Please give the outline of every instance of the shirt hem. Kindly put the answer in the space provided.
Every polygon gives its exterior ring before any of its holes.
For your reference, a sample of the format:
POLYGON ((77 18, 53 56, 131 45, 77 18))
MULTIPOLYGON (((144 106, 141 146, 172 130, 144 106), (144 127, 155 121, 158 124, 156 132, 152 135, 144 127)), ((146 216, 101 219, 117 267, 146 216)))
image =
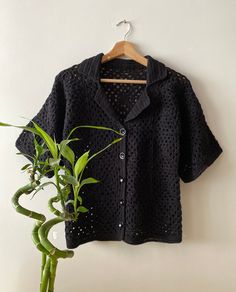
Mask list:
POLYGON ((132 245, 138 245, 149 242, 171 243, 180 243, 182 242, 182 238, 181 236, 177 236, 171 235, 173 236, 165 237, 149 237, 141 239, 133 239, 130 237, 122 238, 124 239, 117 237, 97 237, 89 238, 81 240, 67 240, 66 243, 68 249, 74 249, 86 243, 88 243, 94 241, 122 241, 125 243, 132 245))

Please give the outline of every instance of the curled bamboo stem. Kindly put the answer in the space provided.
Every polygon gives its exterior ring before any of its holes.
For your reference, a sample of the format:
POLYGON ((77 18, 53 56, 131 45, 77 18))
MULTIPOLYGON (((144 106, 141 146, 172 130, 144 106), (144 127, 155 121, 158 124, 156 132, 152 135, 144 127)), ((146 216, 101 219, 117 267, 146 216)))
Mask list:
POLYGON ((53 206, 53 203, 59 202, 60 201, 60 197, 59 196, 55 196, 55 197, 50 198, 48 202, 48 207, 51 212, 55 215, 59 217, 63 217, 63 213, 62 213, 57 209, 53 206))
POLYGON ((73 220, 74 218, 75 217, 68 212, 66 211, 65 210, 65 214, 61 212, 53 206, 53 203, 56 203, 60 201, 60 197, 58 196, 59 195, 55 196, 49 199, 48 203, 48 207, 51 212, 58 217, 62 218, 64 220, 73 220))
POLYGON ((45 222, 46 221, 46 217, 44 215, 33 211, 25 208, 19 204, 19 198, 24 194, 28 194, 33 191, 38 184, 34 181, 33 181, 17 190, 13 197, 12 198, 12 204, 16 211, 17 212, 28 217, 45 222))
POLYGON ((54 225, 69 219, 66 214, 62 213, 53 206, 53 203, 60 202, 60 197, 56 196, 50 199, 48 205, 51 212, 58 217, 53 219, 46 222, 46 218, 44 215, 31 210, 27 209, 20 205, 19 201, 21 196, 24 194, 29 195, 40 183, 39 181, 31 180, 31 182, 17 190, 12 198, 12 202, 13 206, 17 212, 25 216, 32 218, 36 220, 32 232, 32 238, 33 242, 38 250, 40 250, 42 254, 41 269, 40 292, 54 292, 54 286, 58 261, 57 258, 64 258, 73 257, 74 252, 69 250, 60 250, 55 247, 48 239, 48 234, 50 230, 54 225))
POLYGON ((32 233, 32 239, 37 249, 43 253, 46 253, 44 254, 49 255, 48 251, 44 248, 40 241, 38 234, 38 231, 40 227, 43 223, 42 221, 36 221, 33 228, 32 233))
MULTIPOLYGON (((17 191, 12 198, 12 202, 13 206, 17 212, 28 217, 35 219, 36 221, 33 228, 32 233, 32 238, 33 242, 38 250, 40 250, 42 253, 41 274, 40 289, 45 289, 41 287, 46 285, 45 284, 45 280, 47 276, 48 279, 48 277, 46 273, 45 275, 45 269, 47 273, 48 268, 50 273, 50 267, 49 265, 49 269, 47 265, 47 255, 49 255, 49 253, 47 249, 42 245, 39 238, 38 231, 41 225, 46 221, 46 217, 44 215, 31 210, 27 209, 20 205, 19 201, 20 197, 24 194, 30 194, 39 184, 39 183, 35 181, 31 181, 30 183, 24 186, 17 190, 17 191)), ((48 234, 48 230, 46 230, 46 235, 48 234)))
POLYGON ((52 256, 55 258, 70 258, 74 256, 74 252, 70 250, 62 250, 58 249, 48 240, 47 235, 47 234, 53 226, 64 221, 64 219, 59 217, 58 217, 51 219, 41 225, 38 231, 41 244, 49 251, 51 257, 52 256))
POLYGON ((41 221, 36 221, 33 228, 32 233, 32 238, 33 242, 38 250, 41 251, 42 255, 41 262, 41 274, 40 283, 40 287, 42 286, 42 282, 43 274, 46 262, 47 255, 49 255, 49 252, 44 248, 39 239, 38 232, 39 227, 44 223, 41 221))
POLYGON ((47 251, 40 243, 40 241, 38 235, 38 230, 41 225, 46 221, 46 217, 44 215, 31 210, 27 209, 20 205, 19 201, 20 197, 24 194, 28 194, 33 191, 38 184, 34 182, 32 182, 17 190, 12 199, 12 203, 16 211, 21 214, 34 219, 37 220, 32 231, 32 238, 34 243, 39 250, 43 252, 47 253, 47 251))

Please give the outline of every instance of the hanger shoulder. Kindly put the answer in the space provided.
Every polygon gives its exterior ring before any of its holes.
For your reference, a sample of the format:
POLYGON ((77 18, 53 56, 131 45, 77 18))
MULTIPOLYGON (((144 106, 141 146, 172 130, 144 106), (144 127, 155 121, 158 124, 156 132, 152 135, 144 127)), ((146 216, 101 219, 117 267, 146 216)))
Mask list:
POLYGON ((132 43, 128 41, 118 41, 120 42, 116 42, 112 49, 107 53, 103 55, 102 59, 102 63, 106 62, 123 55, 127 56, 139 63, 145 66, 147 66, 147 59, 144 57, 137 51, 132 43))
MULTIPOLYGON (((118 41, 120 42, 116 42, 112 49, 107 53, 103 55, 101 62, 102 63, 104 63, 123 55, 129 57, 133 60, 147 67, 147 64, 148 60, 137 51, 132 43, 128 41, 118 41)), ((100 80, 102 81, 100 82, 107 82, 124 83, 128 83, 145 84, 147 80, 139 80, 119 79, 114 79, 104 78, 100 80)))

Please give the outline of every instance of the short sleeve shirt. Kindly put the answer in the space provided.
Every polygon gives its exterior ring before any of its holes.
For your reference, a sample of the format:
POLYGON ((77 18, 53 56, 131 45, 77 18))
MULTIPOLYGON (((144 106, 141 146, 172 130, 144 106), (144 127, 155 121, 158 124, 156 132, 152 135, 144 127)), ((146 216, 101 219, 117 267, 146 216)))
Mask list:
MULTIPOLYGON (((84 177, 93 177, 99 179, 101 183, 88 185, 81 189, 83 204, 90 211, 80 214, 77 221, 65 221, 65 236, 67 248, 75 248, 84 243, 95 240, 121 240, 130 244, 139 244, 149 241, 153 241, 169 243, 178 243, 182 241, 182 213, 180 195, 180 180, 186 183, 194 180, 199 177, 204 170, 213 163, 222 152, 222 148, 208 125, 202 108, 189 79, 183 74, 169 67, 153 57, 146 55, 148 62, 147 67, 130 59, 117 58, 104 63, 101 62, 103 53, 99 53, 59 72, 56 76, 50 93, 42 106, 32 119, 59 142, 67 137, 71 129, 79 125, 92 125, 109 127, 119 131, 123 137, 122 141, 114 145, 90 162, 84 173, 84 177), (146 80, 147 84, 101 82, 101 78, 140 79, 146 80)), ((116 136, 113 132, 84 128, 72 133, 81 140, 71 142, 70 146, 73 150, 77 158, 90 148, 91 155, 108 145, 116 136)), ((32 134, 23 130, 16 141, 16 147, 23 153, 32 155, 35 153, 32 134)), ((69 162, 63 158, 64 165, 70 168, 69 162)), ((72 213, 72 206, 68 203, 67 210, 72 213)), ((72 190, 67 200, 74 199, 72 190)), ((53 178, 53 171, 46 176, 53 178)), ((51 155, 46 152, 43 159, 51 155)))

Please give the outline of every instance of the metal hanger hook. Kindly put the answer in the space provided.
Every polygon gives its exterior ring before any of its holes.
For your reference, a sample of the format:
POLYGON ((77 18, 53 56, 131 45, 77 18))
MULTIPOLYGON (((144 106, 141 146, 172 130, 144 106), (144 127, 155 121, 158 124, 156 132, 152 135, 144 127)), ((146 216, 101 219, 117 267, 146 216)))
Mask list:
POLYGON ((131 22, 130 21, 126 21, 125 19, 116 24, 116 26, 118 26, 123 23, 127 23, 129 25, 128 30, 124 36, 124 40, 127 40, 128 33, 129 35, 132 30, 131 22))

